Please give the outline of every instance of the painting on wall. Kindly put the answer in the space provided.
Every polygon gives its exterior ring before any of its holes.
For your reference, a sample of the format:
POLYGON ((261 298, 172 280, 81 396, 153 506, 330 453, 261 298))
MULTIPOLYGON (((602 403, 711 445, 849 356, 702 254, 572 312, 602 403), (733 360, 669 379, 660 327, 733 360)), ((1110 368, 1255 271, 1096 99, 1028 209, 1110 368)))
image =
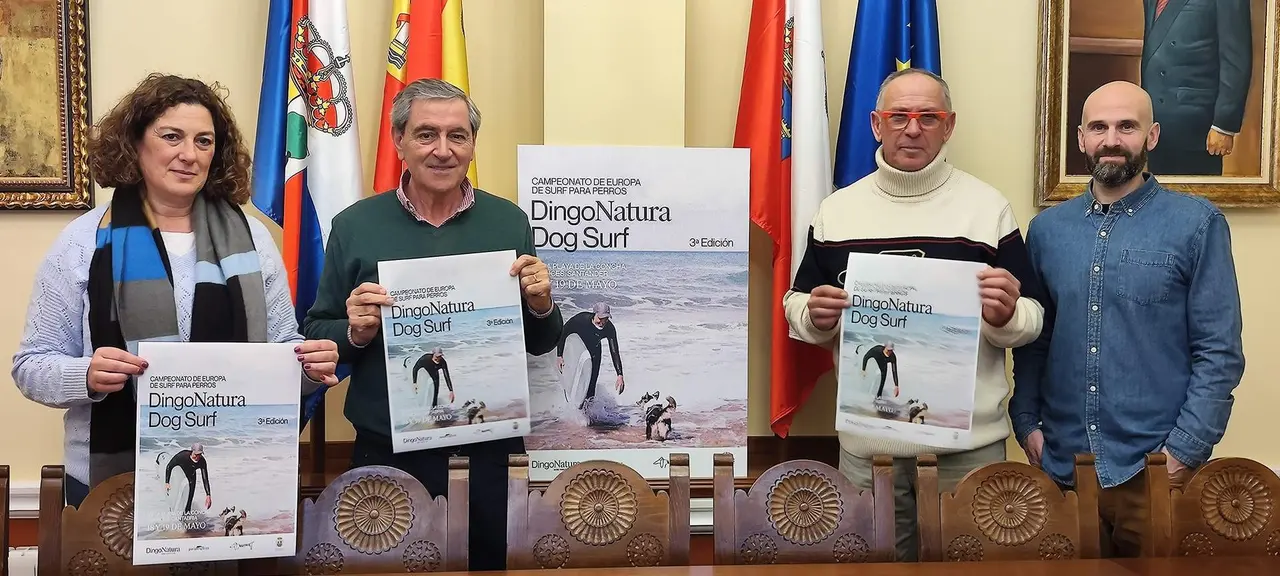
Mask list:
POLYGON ((0 209, 87 209, 94 205, 86 155, 89 118, 88 0, 4 0, 0 5, 0 209))
POLYGON ((1147 153, 1147 168, 1168 188, 1201 195, 1224 207, 1280 206, 1280 131, 1277 124, 1280 108, 1278 97, 1280 0, 1041 0, 1037 133, 1036 202, 1040 207, 1055 204, 1083 193, 1090 176, 1089 163, 1077 144, 1084 100, 1096 88, 1111 81, 1126 80, 1142 86, 1151 97, 1154 119, 1161 127, 1155 147, 1147 153))

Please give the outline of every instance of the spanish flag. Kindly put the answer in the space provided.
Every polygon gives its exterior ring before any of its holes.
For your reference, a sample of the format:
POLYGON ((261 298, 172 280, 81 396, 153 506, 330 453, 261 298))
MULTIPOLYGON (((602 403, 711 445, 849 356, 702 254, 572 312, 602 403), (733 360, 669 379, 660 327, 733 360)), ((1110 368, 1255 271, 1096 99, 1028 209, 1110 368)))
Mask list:
MULTIPOLYGON (((463 25, 462 0, 394 0, 388 52, 387 73, 384 85, 381 121, 375 164, 373 187, 378 193, 398 188, 403 166, 397 155, 391 133, 390 113, 394 97, 409 83, 420 78, 441 78, 469 94, 466 47, 463 25)), ((468 169, 468 177, 473 185, 478 185, 475 159, 468 169)))

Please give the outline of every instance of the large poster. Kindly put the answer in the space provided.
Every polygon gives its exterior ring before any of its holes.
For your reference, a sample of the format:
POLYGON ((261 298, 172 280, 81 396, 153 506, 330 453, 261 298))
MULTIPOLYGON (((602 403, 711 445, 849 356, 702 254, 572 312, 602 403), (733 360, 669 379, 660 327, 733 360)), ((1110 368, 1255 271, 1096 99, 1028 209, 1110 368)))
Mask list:
POLYGON ((737 475, 746 474, 748 329, 749 150, 708 148, 520 146, 519 151, 519 204, 530 217, 537 252, 551 270, 554 297, 566 322, 558 347, 546 355, 529 358, 532 427, 525 445, 530 454, 532 480, 549 480, 562 470, 585 459, 609 459, 631 466, 647 478, 664 479, 670 453, 689 452, 693 477, 711 477, 713 453, 733 452, 737 475))

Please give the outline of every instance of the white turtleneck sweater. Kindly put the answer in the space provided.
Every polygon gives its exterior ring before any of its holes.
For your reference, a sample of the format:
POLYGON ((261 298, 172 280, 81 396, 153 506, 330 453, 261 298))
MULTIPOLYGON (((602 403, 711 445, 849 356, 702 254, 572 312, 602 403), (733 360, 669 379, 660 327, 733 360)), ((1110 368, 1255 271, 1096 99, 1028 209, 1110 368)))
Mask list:
MULTIPOLYGON (((1010 389, 1006 375, 1005 348, 1015 348, 1037 339, 1043 319, 1039 284, 1032 273, 1019 227, 1008 201, 998 190, 945 162, 945 150, 930 164, 917 172, 903 172, 888 165, 877 150, 877 171, 826 197, 811 223, 809 241, 792 289, 784 296, 785 313, 794 338, 833 349, 838 367, 840 325, 825 331, 814 328, 807 307, 810 291, 821 284, 841 287, 849 252, 901 254, 911 256, 982 262, 1008 270, 1021 282, 1021 294, 1012 320, 998 329, 982 321, 970 449, 976 449, 1007 438, 1010 428, 1003 403, 1010 389)), ((842 432, 838 435, 843 450, 866 459, 878 454, 909 458, 923 453, 942 454, 960 451, 842 432)))

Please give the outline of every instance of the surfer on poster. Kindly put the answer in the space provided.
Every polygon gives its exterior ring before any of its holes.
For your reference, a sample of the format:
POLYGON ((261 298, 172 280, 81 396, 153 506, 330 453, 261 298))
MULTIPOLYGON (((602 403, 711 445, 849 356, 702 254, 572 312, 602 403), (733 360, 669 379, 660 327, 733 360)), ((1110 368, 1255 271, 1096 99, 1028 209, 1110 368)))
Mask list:
MULTIPOLYGON (((591 311, 583 311, 576 314, 565 323, 557 350, 557 367, 563 375, 565 365, 564 358, 566 342, 575 338, 583 347, 590 360, 590 373, 586 380, 586 388, 580 400, 574 392, 572 400, 577 402, 579 410, 585 409, 588 403, 594 399, 602 358, 601 340, 607 340, 616 376, 615 388, 618 394, 622 394, 625 388, 621 357, 616 328, 611 320, 610 306, 604 302, 597 302, 591 311)), ((571 381, 578 384, 581 380, 576 374, 571 381)), ((581 358, 581 353, 577 356, 570 357, 581 358)))
POLYGON ((174 468, 179 468, 186 478, 187 482, 187 493, 184 513, 190 513, 195 491, 197 471, 202 475, 205 494, 205 509, 212 508, 212 494, 210 486, 209 471, 203 452, 203 444, 196 442, 190 449, 179 452, 170 459, 165 469, 165 486, 166 494, 170 494, 171 484, 171 476, 174 468))
MULTIPOLYGON (((425 371, 432 381, 432 393, 431 397, 432 407, 438 406, 438 400, 440 379, 442 374, 448 389, 450 403, 454 402, 455 394, 452 380, 447 362, 440 347, 434 347, 430 353, 421 355, 412 368, 412 379, 414 387, 414 394, 418 394, 418 379, 420 371, 425 371)), ((406 356, 404 362, 406 366, 413 356, 406 356)))

